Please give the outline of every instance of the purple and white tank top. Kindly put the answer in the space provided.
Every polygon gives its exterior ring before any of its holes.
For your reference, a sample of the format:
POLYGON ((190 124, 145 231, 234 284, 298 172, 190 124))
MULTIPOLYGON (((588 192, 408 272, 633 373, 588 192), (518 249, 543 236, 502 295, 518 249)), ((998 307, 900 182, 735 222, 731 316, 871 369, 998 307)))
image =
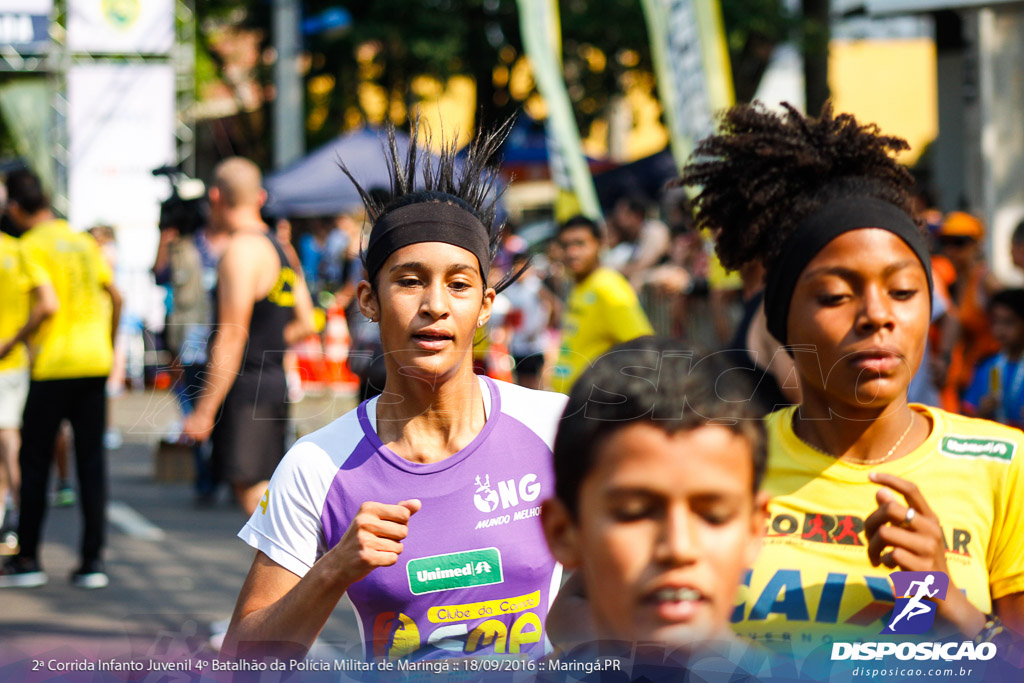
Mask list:
POLYGON ((540 658, 548 648, 544 628, 547 612, 560 583, 560 569, 546 547, 539 516, 541 502, 555 493, 551 448, 567 397, 480 377, 487 417, 483 430, 463 449, 438 463, 418 464, 403 459, 382 444, 375 429, 376 399, 372 399, 294 444, 277 468, 263 501, 238 536, 299 577, 340 540, 363 501, 391 503, 418 497, 424 506, 412 518, 397 565, 376 569, 349 589, 367 658, 429 658, 486 654, 520 654, 540 658))

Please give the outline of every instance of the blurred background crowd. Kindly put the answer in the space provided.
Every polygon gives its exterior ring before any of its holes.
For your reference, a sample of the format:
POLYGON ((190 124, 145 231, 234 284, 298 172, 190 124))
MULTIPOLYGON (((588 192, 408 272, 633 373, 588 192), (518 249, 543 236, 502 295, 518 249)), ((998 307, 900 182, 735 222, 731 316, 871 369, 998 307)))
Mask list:
MULTIPOLYGON (((448 142, 464 148, 476 133, 515 118, 500 153, 500 210, 508 228, 492 265, 498 273, 526 269, 495 301, 494 314, 473 345, 478 372, 527 386, 566 392, 582 370, 615 343, 650 333, 681 339, 697 355, 717 352, 761 378, 753 397, 765 411, 800 400, 791 360, 767 331, 762 307, 763 269, 727 272, 714 256, 713 237, 694 225, 691 197, 671 183, 699 140, 714 130, 716 113, 740 101, 816 114, 826 103, 909 143, 899 160, 915 176, 917 216, 930 238, 935 286, 928 349, 910 390, 912 400, 1024 428, 1024 65, 1024 5, 1012 0, 268 0, 0 0, 0 470, 0 553, 17 559, 19 514, 42 524, 47 509, 82 505, 87 527, 108 528, 110 552, 110 597, 91 600, 57 590, 6 592, 0 616, 0 657, 36 658, 45 641, 64 656, 71 635, 106 645, 124 633, 163 643, 170 631, 190 655, 219 641, 249 560, 249 548, 229 540, 259 499, 231 493, 212 442, 181 439, 207 383, 223 275, 221 261, 240 227, 219 214, 216 171, 226 160, 251 159, 267 193, 251 206, 281 249, 281 269, 301 276, 313 302, 312 331, 283 350, 286 427, 276 457, 295 439, 324 425, 385 386, 377 325, 361 316, 354 300, 370 219, 339 161, 381 202, 390 192, 382 142, 389 123, 402 153, 415 146, 428 159, 448 142), (106 381, 76 385, 76 397, 90 409, 65 420, 59 392, 35 401, 35 419, 21 423, 28 385, 51 379, 28 352, 43 336, 60 341, 70 363, 102 361, 65 377, 106 381), (60 277, 69 267, 38 233, 42 222, 90 258, 87 296, 60 277), (49 280, 56 298, 41 309, 73 311, 76 324, 37 325, 19 344, 10 343, 29 323, 49 280), (35 436, 34 501, 19 501, 18 441, 35 436), (28 242, 51 273, 22 279, 28 242), (3 195, 13 177, 22 189, 14 201, 3 195), (27 169, 42 192, 25 192, 27 169), (55 477, 48 474, 51 426, 55 477), (100 496, 87 483, 110 484, 100 496)), ((84 553, 78 566, 73 512, 51 510, 41 561, 51 571, 76 567, 73 584, 87 589, 107 586, 104 564, 84 553)), ((355 643, 355 627, 339 609, 325 635, 355 643)), ((8 586, 39 586, 40 562, 8 575, 8 586)))
MULTIPOLYGON (((911 390, 911 399, 1020 426, 1024 423, 1024 261, 1024 137, 1020 117, 1024 100, 1024 11, 1017 2, 933 0, 736 0, 551 2, 546 0, 437 0, 349 3, 324 0, 102 2, 86 0, 0 0, 0 177, 28 167, 37 174, 57 216, 96 239, 123 300, 106 395, 168 391, 187 415, 205 364, 215 319, 219 259, 233 237, 211 218, 207 189, 217 162, 234 155, 252 159, 265 173, 262 218, 313 295, 315 333, 288 348, 284 363, 290 405, 321 395, 365 399, 384 386, 376 327, 360 315, 353 299, 369 222, 357 193, 338 168, 341 159, 371 193, 387 194, 381 126, 397 126, 397 145, 430 154, 447 140, 468 144, 475 128, 516 118, 502 150, 500 172, 507 232, 494 264, 501 272, 527 266, 521 277, 496 299, 495 315, 474 346, 479 372, 524 385, 566 391, 582 368, 613 343, 651 332, 681 339, 698 353, 724 351, 739 365, 768 372, 757 394, 767 409, 796 401, 798 389, 785 355, 763 327, 760 268, 726 273, 713 254, 713 237, 695 227, 689 196, 670 182, 722 107, 751 99, 817 113, 826 101, 910 143, 901 159, 916 175, 919 216, 931 239, 935 288, 929 351, 911 390), (419 140, 402 133, 414 119, 422 120, 419 140)), ((194 476, 201 501, 212 492, 198 452, 194 476)), ((125 436, 113 427, 104 435, 107 448, 118 448, 125 436)), ((3 232, 17 238, 24 228, 5 215, 3 232)), ((64 463, 58 488, 73 496, 64 463)), ((176 439, 176 415, 167 420, 166 440, 176 439)))
MULTIPOLYGON (((264 219, 301 271, 316 304, 316 334, 289 349, 285 363, 291 402, 313 391, 364 398, 383 385, 375 327, 359 317, 353 299, 367 223, 358 196, 337 167, 342 158, 365 186, 386 193, 380 125, 423 119, 421 140, 399 134, 399 144, 434 149, 448 137, 468 143, 474 127, 518 117, 502 151, 503 202, 509 228, 495 267, 531 266, 497 302, 496 315, 476 346, 480 372, 531 386, 566 390, 579 369, 562 361, 648 330, 682 339, 698 351, 746 349, 736 359, 768 368, 778 384, 767 395, 771 404, 794 400, 795 385, 758 315, 761 272, 725 273, 713 255, 712 236, 695 229, 687 194, 668 185, 697 138, 711 129, 714 111, 735 101, 787 102, 813 113, 826 101, 911 143, 903 159, 917 176, 920 215, 932 238, 936 289, 929 353, 911 398, 1014 423, 1021 421, 1015 326, 1024 314, 1016 296, 996 294, 1021 282, 1024 205, 1013 160, 1021 144, 1017 86, 997 87, 1020 69, 1024 14, 1012 3, 846 0, 696 0, 675 6, 619 0, 579 3, 448 0, 355 4, 285 0, 254 5, 232 1, 127 3, 0 1, 0 24, 9 34, 0 62, 0 175, 28 166, 39 175, 57 213, 97 239, 125 297, 107 391, 177 390, 186 411, 215 315, 217 263, 231 236, 210 223, 205 185, 217 161, 234 154, 251 158, 266 171, 264 219), (579 316, 601 316, 583 305, 584 281, 597 267, 596 244, 602 268, 622 274, 636 300, 639 314, 581 331, 579 316), (594 221, 593 243, 566 245, 559 229, 576 213, 594 221)), ((117 447, 121 436, 112 429, 106 444, 117 447)))

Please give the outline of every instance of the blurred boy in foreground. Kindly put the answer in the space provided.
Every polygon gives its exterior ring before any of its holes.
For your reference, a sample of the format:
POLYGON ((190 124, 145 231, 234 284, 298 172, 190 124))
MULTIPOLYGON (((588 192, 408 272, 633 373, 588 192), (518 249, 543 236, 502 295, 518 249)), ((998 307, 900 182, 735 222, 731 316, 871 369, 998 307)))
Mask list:
POLYGON ((557 599, 548 623, 553 640, 562 648, 593 639, 662 643, 690 654, 700 651, 731 652, 739 643, 728 627, 736 590, 760 548, 766 518, 767 494, 758 491, 766 462, 763 427, 748 399, 753 392, 731 373, 722 373, 713 356, 698 362, 675 342, 646 337, 613 348, 584 373, 574 386, 555 441, 556 496, 543 503, 542 518, 549 547, 557 560, 577 573, 557 599))

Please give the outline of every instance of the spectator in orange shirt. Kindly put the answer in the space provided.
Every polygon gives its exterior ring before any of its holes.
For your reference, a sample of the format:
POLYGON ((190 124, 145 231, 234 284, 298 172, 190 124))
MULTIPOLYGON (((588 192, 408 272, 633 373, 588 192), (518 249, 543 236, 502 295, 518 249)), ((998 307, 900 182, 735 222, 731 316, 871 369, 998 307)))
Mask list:
POLYGON ((940 358, 946 369, 941 398, 943 409, 961 413, 961 396, 968 385, 980 360, 999 351, 999 345, 991 334, 989 320, 986 311, 989 298, 1003 288, 980 256, 979 247, 985 229, 979 219, 966 212, 950 212, 938 230, 938 239, 944 256, 949 260, 955 272, 955 279, 948 285, 952 303, 942 335, 940 350, 940 358))

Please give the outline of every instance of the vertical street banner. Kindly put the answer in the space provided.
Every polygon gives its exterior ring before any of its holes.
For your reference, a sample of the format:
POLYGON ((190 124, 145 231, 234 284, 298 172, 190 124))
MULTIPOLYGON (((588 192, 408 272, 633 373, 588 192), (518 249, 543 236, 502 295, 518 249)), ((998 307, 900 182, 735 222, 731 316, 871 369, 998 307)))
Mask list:
MULTIPOLYGON (((570 191, 575 197, 573 213, 578 212, 595 219, 601 218, 601 212, 593 182, 583 151, 579 132, 562 72, 560 25, 557 0, 518 0, 521 32, 525 51, 529 59, 537 86, 548 107, 548 118, 546 124, 547 141, 552 179, 561 191, 570 191)), ((556 205, 556 218, 560 220, 568 217, 565 210, 560 210, 556 205)))
POLYGON ((0 124, 10 132, 10 139, 17 154, 22 157, 38 175, 47 191, 52 193, 55 187, 55 169, 51 139, 53 120, 54 87, 46 77, 12 79, 0 87, 0 124))
POLYGON ((729 59, 720 8, 718 0, 641 0, 651 41, 651 51, 666 124, 669 128, 671 148, 678 167, 684 164, 698 141, 714 131, 715 113, 734 104, 734 93, 729 59))
POLYGON ((69 220, 76 229, 86 229, 97 224, 109 224, 117 229, 119 252, 151 265, 151 254, 155 253, 160 202, 167 196, 166 180, 152 176, 151 170, 175 160, 175 110, 174 67, 168 64, 75 64, 67 76, 69 157, 69 220))

